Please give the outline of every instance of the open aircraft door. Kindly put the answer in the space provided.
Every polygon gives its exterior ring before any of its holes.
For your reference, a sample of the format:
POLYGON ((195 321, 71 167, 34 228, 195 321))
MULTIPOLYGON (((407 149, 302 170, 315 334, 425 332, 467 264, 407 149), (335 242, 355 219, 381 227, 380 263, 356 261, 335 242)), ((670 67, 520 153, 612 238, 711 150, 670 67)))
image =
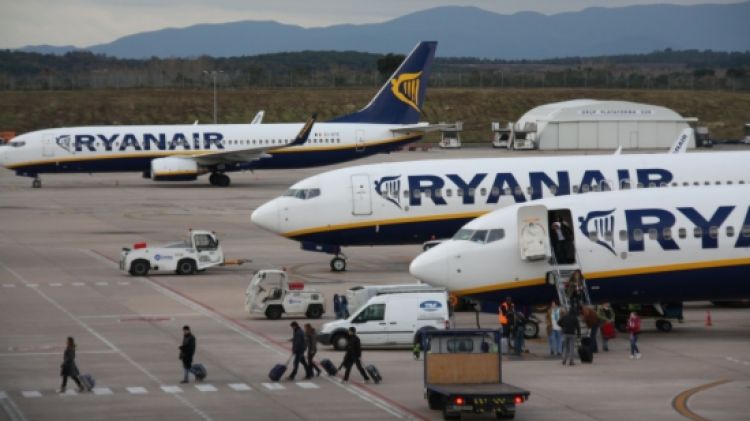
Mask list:
POLYGON ((47 157, 51 157, 55 155, 54 150, 55 152, 55 136, 51 134, 44 135, 42 140, 43 152, 43 156, 47 157))
POLYGON ((551 256, 551 250, 549 242, 548 223, 548 211, 546 207, 541 205, 522 206, 518 211, 517 219, 519 246, 520 255, 522 260, 531 261, 535 261, 545 259, 551 256))
POLYGON ((352 175, 351 178, 352 185, 353 215, 372 215, 372 207, 370 189, 370 180, 368 175, 359 174, 361 175, 352 175))

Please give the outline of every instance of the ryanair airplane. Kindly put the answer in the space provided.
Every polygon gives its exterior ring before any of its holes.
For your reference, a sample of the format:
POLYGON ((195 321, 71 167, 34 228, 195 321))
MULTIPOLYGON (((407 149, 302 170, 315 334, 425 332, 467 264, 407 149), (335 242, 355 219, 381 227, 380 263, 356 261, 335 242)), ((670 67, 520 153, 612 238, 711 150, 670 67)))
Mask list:
POLYGON ((377 93, 367 106, 360 110, 311 127, 311 123, 271 124, 169 125, 135 126, 101 126, 46 129, 17 136, 5 147, 0 148, 0 165, 15 171, 18 176, 34 177, 33 187, 41 187, 40 173, 140 172, 154 180, 165 181, 195 180, 199 175, 210 173, 209 182, 217 186, 228 186, 230 182, 227 172, 244 170, 294 168, 327 165, 391 151, 421 138, 425 132, 438 128, 419 121, 437 42, 420 42, 377 93))
POLYGON ((728 300, 750 297, 750 185, 731 185, 610 192, 586 196, 586 200, 573 196, 549 198, 529 203, 520 203, 500 209, 476 219, 463 226, 453 238, 421 254, 411 263, 410 273, 433 286, 446 287, 458 296, 472 297, 481 301, 485 309, 496 311, 498 302, 508 296, 521 303, 548 303, 560 297, 555 286, 559 273, 581 270, 590 302, 651 303, 663 301, 728 300), (560 240, 554 222, 565 224, 571 252, 564 261, 554 243, 560 240))
POLYGON ((592 192, 625 189, 750 183, 750 152, 734 152, 561 156, 430 160, 362 165, 333 170, 307 178, 293 185, 285 195, 267 202, 253 212, 251 221, 267 230, 300 242, 303 249, 334 254, 331 265, 333 271, 345 270, 346 261, 340 250, 344 246, 418 244, 437 239, 449 238, 468 221, 498 208, 553 196, 577 195, 592 192))

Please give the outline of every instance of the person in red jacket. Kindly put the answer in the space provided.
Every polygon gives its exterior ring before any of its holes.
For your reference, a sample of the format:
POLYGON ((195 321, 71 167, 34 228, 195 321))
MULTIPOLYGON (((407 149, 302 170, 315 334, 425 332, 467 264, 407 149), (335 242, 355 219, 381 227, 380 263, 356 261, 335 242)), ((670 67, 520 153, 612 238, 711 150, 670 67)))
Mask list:
POLYGON ((640 359, 641 357, 637 344, 638 336, 640 332, 641 326, 641 321, 639 317, 636 312, 631 312, 630 316, 627 322, 627 330, 630 335, 631 359, 640 359))

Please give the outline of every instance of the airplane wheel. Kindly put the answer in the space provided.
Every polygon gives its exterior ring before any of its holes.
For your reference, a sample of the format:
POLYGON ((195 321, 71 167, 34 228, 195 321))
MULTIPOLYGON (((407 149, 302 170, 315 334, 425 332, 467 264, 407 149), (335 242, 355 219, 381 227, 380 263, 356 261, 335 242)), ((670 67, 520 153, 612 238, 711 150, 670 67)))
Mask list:
POLYGON ((669 320, 660 319, 656 321, 656 325, 657 329, 663 332, 670 332, 672 329, 672 324, 669 320))
POLYGON ((41 188, 42 186, 42 184, 41 179, 37 178, 35 178, 32 182, 32 188, 41 188))
POLYGON ((210 184, 215 186, 222 187, 228 187, 231 183, 231 179, 226 175, 222 173, 212 173, 209 177, 210 184))
POLYGON ((532 321, 527 321, 524 325, 524 337, 527 339, 532 339, 538 337, 539 333, 539 326, 536 322, 532 321))
POLYGON ((341 272, 346 270, 346 260, 340 257, 335 257, 331 260, 330 264, 331 270, 335 272, 341 272))

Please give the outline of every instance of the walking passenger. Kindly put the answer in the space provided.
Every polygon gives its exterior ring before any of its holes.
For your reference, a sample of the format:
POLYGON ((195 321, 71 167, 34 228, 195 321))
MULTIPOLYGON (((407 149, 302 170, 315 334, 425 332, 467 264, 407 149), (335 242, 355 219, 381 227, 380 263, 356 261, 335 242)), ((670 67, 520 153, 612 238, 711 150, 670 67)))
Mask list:
POLYGON ((342 318, 341 313, 341 308, 340 297, 338 294, 334 294, 333 299, 333 306, 334 312, 336 319, 340 319, 342 318))
POLYGON ((79 378, 79 371, 75 362, 75 354, 76 346, 73 337, 67 337, 66 347, 63 356, 63 362, 61 365, 61 371, 62 383, 58 393, 65 393, 67 384, 68 377, 71 377, 78 386, 78 392, 83 392, 84 388, 79 378))
POLYGON ((641 327, 641 321, 639 317, 636 312, 631 312, 630 316, 627 322, 627 330, 630 335, 630 353, 631 351, 630 359, 640 359, 641 357, 637 343, 641 327))
POLYGON ((349 313, 348 306, 348 300, 346 296, 347 295, 341 295, 340 298, 340 307, 343 319, 348 319, 350 315, 349 313))
POLYGON ((564 366, 567 360, 571 366, 574 365, 575 338, 580 336, 580 327, 577 315, 571 310, 569 310, 562 316, 559 323, 563 334, 563 358, 562 363, 564 366))
POLYGON ((314 357, 317 352, 316 336, 316 332, 315 328, 310 325, 312 324, 306 323, 304 326, 305 335, 307 350, 307 362, 310 369, 310 374, 312 374, 313 369, 317 374, 315 375, 320 376, 321 370, 314 361, 314 357))
POLYGON ((589 306, 584 306, 582 310, 582 315, 584 322, 589 329, 589 333, 590 347, 592 353, 598 353, 597 333, 598 333, 601 324, 597 314, 595 310, 589 306))
POLYGON ((610 338, 614 332, 614 327, 612 324, 614 321, 614 314, 611 307, 610 307, 609 303, 605 303, 597 307, 597 314, 600 320, 601 325, 600 329, 602 336, 602 348, 605 352, 609 352, 608 343, 610 338))
POLYGON ((562 354, 562 342, 561 329, 559 322, 561 317, 560 310, 555 301, 552 301, 546 317, 548 339, 550 350, 550 355, 559 356, 562 354))
POLYGON ((369 378, 361 363, 361 343, 359 338, 356 334, 356 327, 350 327, 348 333, 349 337, 344 358, 343 366, 345 367, 345 372, 343 382, 348 382, 349 377, 352 366, 356 364, 358 370, 362 376, 365 382, 369 382, 369 378))
POLYGON ((184 384, 189 382, 189 374, 191 370, 193 358, 196 350, 196 339, 192 333, 189 326, 185 325, 183 328, 183 341, 179 349, 180 350, 179 359, 182 361, 184 374, 182 382, 184 384))
POLYGON ((305 371, 305 380, 312 378, 312 372, 305 359, 306 344, 305 339, 305 334, 299 326, 297 322, 293 320, 290 324, 293 330, 292 345, 292 352, 294 357, 293 370, 287 378, 287 380, 293 381, 298 371, 299 364, 302 364, 305 371))
POLYGON ((516 355, 520 356, 524 349, 525 341, 525 326, 527 319, 523 312, 519 311, 514 314, 514 326, 513 330, 514 334, 514 350, 516 355))

